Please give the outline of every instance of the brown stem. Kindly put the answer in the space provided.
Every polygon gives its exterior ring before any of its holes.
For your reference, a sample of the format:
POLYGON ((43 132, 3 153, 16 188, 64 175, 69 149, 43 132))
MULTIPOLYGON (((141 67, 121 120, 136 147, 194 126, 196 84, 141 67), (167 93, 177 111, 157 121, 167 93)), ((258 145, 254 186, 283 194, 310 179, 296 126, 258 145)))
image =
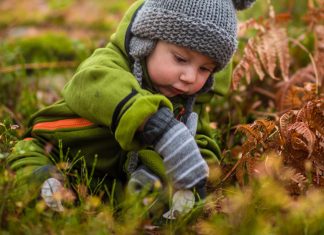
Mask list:
POLYGON ((39 69, 58 68, 63 68, 74 67, 78 64, 77 63, 76 61, 60 61, 56 62, 50 62, 36 63, 22 64, 18 64, 10 66, 4 67, 0 67, 0 73, 9 73, 14 72, 19 70, 28 69, 39 69))

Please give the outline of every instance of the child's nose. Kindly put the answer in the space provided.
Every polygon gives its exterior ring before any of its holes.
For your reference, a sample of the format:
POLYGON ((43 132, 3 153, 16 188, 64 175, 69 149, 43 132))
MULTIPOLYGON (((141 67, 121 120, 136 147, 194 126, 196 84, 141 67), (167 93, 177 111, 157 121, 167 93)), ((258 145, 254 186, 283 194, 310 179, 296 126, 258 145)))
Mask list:
POLYGON ((197 79, 198 74, 196 70, 194 69, 189 69, 187 70, 180 75, 180 80, 186 83, 194 83, 197 79))

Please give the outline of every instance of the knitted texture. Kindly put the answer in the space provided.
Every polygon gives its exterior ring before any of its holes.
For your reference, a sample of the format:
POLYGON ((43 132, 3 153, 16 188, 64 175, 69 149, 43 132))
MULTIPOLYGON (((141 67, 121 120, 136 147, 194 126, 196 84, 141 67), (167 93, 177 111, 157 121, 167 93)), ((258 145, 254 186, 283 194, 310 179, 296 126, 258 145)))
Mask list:
POLYGON ((234 3, 230 0, 147 0, 138 13, 132 26, 132 31, 134 35, 144 38, 163 40, 200 52, 212 58, 217 64, 216 72, 225 67, 230 60, 237 47, 237 26, 236 9, 242 9, 251 5, 252 0, 241 1, 237 0, 234 3))
POLYGON ((190 133, 193 137, 197 134, 196 133, 198 122, 198 114, 194 112, 191 112, 187 119, 186 124, 187 128, 189 129, 190 133))
POLYGON ((141 132, 141 137, 143 141, 145 144, 154 145, 162 136, 167 130, 171 128, 178 123, 175 119, 174 120, 173 113, 168 108, 164 107, 162 107, 154 114, 149 118, 144 127, 144 129, 142 133, 141 132))
POLYGON ((145 166, 143 165, 142 165, 132 173, 129 181, 127 187, 130 193, 139 193, 146 189, 149 192, 159 188, 162 184, 159 178, 145 166))
MULTIPOLYGON (((162 107, 154 114, 149 118, 144 127, 144 129, 142 133, 140 133, 142 140, 145 144, 154 145, 158 141, 159 141, 163 134, 168 130, 177 124, 178 124, 178 122, 174 117, 172 112, 168 108, 164 107, 162 107)), ((190 112, 186 120, 185 124, 193 137, 195 136, 198 122, 198 114, 194 112, 190 112)))
POLYGON ((194 139, 189 130, 183 123, 180 122, 174 126, 167 131, 157 143, 154 147, 157 152, 163 157, 163 162, 165 166, 166 170, 166 174, 170 176, 172 180, 173 184, 176 189, 189 189, 193 187, 202 180, 208 177, 208 165, 202 157, 199 149, 194 139))
POLYGON ((143 70, 141 64, 141 60, 145 57, 150 54, 150 53, 154 48, 156 44, 156 41, 148 39, 139 38, 135 36, 130 40, 130 46, 129 44, 130 50, 129 54, 133 57, 134 61, 133 69, 133 73, 135 76, 140 85, 142 85, 143 74, 143 70))
POLYGON ((191 113, 188 118, 186 124, 178 121, 174 118, 172 113, 169 109, 164 107, 154 114, 145 124, 143 134, 143 139, 146 144, 153 144, 155 151, 159 153, 163 158, 163 163, 166 169, 166 173, 172 180, 176 189, 188 189, 193 187, 208 176, 208 168, 207 164, 202 157, 194 137, 197 125, 197 113, 191 113))

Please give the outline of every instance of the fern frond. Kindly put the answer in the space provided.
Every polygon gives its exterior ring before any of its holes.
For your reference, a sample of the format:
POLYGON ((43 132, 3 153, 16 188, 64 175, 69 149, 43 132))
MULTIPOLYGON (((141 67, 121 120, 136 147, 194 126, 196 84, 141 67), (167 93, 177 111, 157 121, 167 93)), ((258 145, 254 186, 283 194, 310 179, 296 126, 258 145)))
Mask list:
MULTIPOLYGON (((262 66, 257 56, 256 52, 254 48, 255 45, 253 45, 254 41, 255 40, 249 40, 248 44, 247 44, 246 48, 248 52, 247 54, 248 58, 247 58, 253 66, 260 80, 263 80, 265 75, 263 71, 262 66)), ((248 82, 250 82, 249 80, 248 82)))
POLYGON ((283 100, 281 105, 281 109, 285 110, 294 109, 298 109, 302 107, 303 103, 301 98, 303 95, 303 89, 297 86, 293 85, 286 91, 286 94, 284 94, 283 100))
MULTIPOLYGON (((323 85, 324 75, 324 26, 320 24, 316 26, 314 31, 316 36, 314 56, 315 63, 317 68, 319 82, 318 80, 318 86, 322 86, 323 85)), ((323 8, 323 21, 324 19, 324 6, 323 8)))
POLYGON ((279 61, 280 68, 283 79, 286 81, 289 79, 289 69, 290 59, 288 43, 288 37, 285 29, 283 28, 277 28, 279 29, 275 30, 276 33, 271 34, 274 39, 274 44, 279 61))
POLYGON ((266 138, 270 135, 275 127, 275 123, 269 120, 261 119, 259 119, 255 121, 256 124, 264 130, 266 138))
POLYGON ((249 140, 258 138, 259 135, 258 134, 257 130, 254 129, 252 125, 248 124, 242 124, 238 125, 235 132, 240 132, 246 135, 248 139, 249 140))
POLYGON ((276 64, 276 57, 275 42, 274 42, 272 34, 276 34, 276 30, 271 29, 271 30, 261 36, 259 42, 256 46, 256 49, 258 53, 258 55, 264 70, 268 73, 271 78, 276 79, 277 79, 274 73, 275 72, 276 64))
POLYGON ((246 171, 245 168, 245 160, 243 161, 241 161, 237 167, 235 171, 235 175, 238 182, 240 186, 243 186, 244 184, 244 179, 246 171))
MULTIPOLYGON (((293 75, 291 77, 288 81, 282 81, 277 84, 278 89, 276 95, 276 103, 279 111, 283 111, 292 109, 296 109, 300 108, 303 103, 301 99, 308 91, 308 87, 304 89, 299 87, 303 87, 305 83, 307 84, 311 83, 315 84, 316 80, 313 65, 308 65, 308 66, 299 70, 293 75)), ((316 92, 312 93, 316 95, 316 92)))
POLYGON ((247 44, 247 45, 244 50, 244 55, 243 57, 239 63, 235 68, 233 72, 232 81, 232 85, 233 89, 237 89, 238 85, 245 74, 246 79, 248 82, 249 83, 251 79, 250 71, 251 63, 252 65, 255 57, 255 53, 250 49, 254 47, 252 47, 248 46, 252 44, 254 40, 252 39, 250 39, 247 44))
POLYGON ((287 139, 290 140, 290 143, 294 150, 302 150, 308 152, 308 156, 312 156, 311 155, 314 149, 316 139, 314 134, 308 127, 304 122, 295 122, 295 123, 288 127, 288 135, 287 139))
POLYGON ((289 125, 293 124, 295 122, 296 118, 296 111, 290 110, 282 115, 279 119, 279 126, 281 135, 285 138, 287 138, 288 129, 289 125))
POLYGON ((305 122, 307 122, 312 129, 317 130, 323 137, 324 135, 324 98, 308 102, 304 107, 306 115, 305 114, 306 118, 305 122))

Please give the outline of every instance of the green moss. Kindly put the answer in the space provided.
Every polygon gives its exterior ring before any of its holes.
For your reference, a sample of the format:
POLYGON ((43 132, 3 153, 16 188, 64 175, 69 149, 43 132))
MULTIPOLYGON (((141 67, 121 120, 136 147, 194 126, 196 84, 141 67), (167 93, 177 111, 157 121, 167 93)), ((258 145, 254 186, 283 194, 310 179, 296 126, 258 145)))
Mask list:
POLYGON ((70 61, 75 60, 80 61, 84 59, 90 53, 86 45, 80 41, 74 40, 63 34, 55 33, 47 33, 37 36, 33 37, 29 37, 19 38, 15 40, 11 41, 6 44, 7 50, 12 51, 16 51, 26 63, 36 62, 63 61, 70 61))

